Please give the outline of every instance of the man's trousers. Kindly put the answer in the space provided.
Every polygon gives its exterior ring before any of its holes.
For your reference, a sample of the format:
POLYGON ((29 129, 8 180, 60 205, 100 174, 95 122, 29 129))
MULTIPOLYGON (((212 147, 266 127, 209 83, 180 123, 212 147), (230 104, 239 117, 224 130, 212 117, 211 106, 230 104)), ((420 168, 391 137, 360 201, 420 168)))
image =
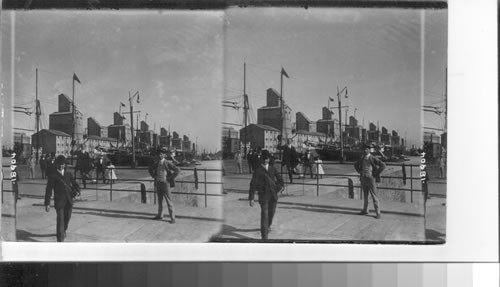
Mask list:
POLYGON ((368 212, 368 206, 369 194, 372 198, 373 202, 375 211, 377 215, 380 214, 379 200, 377 194, 377 190, 376 185, 375 178, 371 177, 361 176, 360 179, 361 186, 363 191, 363 198, 364 202, 363 209, 364 212, 368 212))
POLYGON ((56 226, 56 233, 57 241, 59 242, 63 242, 65 238, 66 231, 68 227, 72 212, 72 205, 68 204, 67 203, 64 207, 58 208, 56 210, 57 221, 56 226))
POLYGON ((158 216, 163 217, 163 199, 165 199, 169 213, 170 216, 173 221, 175 218, 173 203, 173 202, 170 189, 167 185, 167 182, 156 182, 157 186, 158 202, 158 216))
POLYGON ((272 224, 273 219, 276 209, 277 204, 277 200, 275 198, 271 197, 272 198, 266 200, 259 197, 259 203, 261 207, 261 235, 262 239, 268 239, 268 235, 270 227, 272 224))

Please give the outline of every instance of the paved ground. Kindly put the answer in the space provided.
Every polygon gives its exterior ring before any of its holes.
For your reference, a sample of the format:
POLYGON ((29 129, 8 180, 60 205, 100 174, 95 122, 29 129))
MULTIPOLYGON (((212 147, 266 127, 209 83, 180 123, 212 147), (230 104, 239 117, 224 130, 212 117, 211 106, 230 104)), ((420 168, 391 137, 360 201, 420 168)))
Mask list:
MULTIPOLYGON (((176 224, 170 224, 168 216, 160 221, 151 219, 156 213, 156 206, 145 204, 99 201, 77 201, 74 205, 72 218, 67 233, 66 241, 73 242, 206 242, 210 240, 211 236, 219 231, 221 220, 220 209, 179 206, 176 206, 176 224)), ((26 198, 18 201, 17 216, 17 241, 55 241, 55 212, 53 207, 49 213, 45 212, 42 199, 26 198)))
MULTIPOLYGON (((147 194, 147 204, 140 203, 140 193, 113 192, 113 202, 110 202, 110 193, 106 191, 95 191, 95 185, 89 185, 75 205, 68 233, 67 241, 82 242, 205 242, 210 240, 220 242, 247 242, 259 241, 260 235, 259 225, 260 208, 257 203, 253 208, 248 206, 247 195, 250 176, 236 174, 226 171, 224 186, 226 193, 224 197, 209 197, 208 208, 203 207, 203 196, 176 196, 176 206, 177 222, 174 226, 166 221, 154 221, 150 219, 157 213, 153 195, 147 194), (199 207, 193 207, 193 202, 197 202, 199 207)), ((281 197, 270 237, 270 241, 285 242, 301 242, 306 241, 371 243, 375 242, 392 243, 412 242, 419 243, 443 243, 445 239, 446 207, 446 181, 438 178, 432 170, 429 191, 432 196, 427 202, 425 210, 423 196, 419 193, 414 193, 414 203, 397 202, 392 195, 382 200, 383 218, 378 220, 371 216, 361 216, 356 214, 363 205, 356 187, 353 198, 349 198, 347 188, 320 186, 318 198, 316 180, 304 179, 303 182, 310 185, 288 185, 285 194, 281 197)), ((44 181, 24 180, 20 193, 22 198, 17 205, 17 218, 12 193, 6 191, 2 208, 2 223, 0 231, 3 240, 12 241, 55 241, 55 211, 45 212, 43 207, 44 181)), ((347 184, 347 178, 325 177, 319 181, 323 184, 347 184)), ((141 187, 135 182, 115 184, 114 189, 137 189, 141 187)), ((346 170, 349 177, 354 178, 353 184, 357 185, 354 174, 346 170)), ((4 188, 10 191, 10 182, 4 182, 4 188)), ((345 168, 350 169, 349 165, 337 168, 340 173, 345 168)), ((99 185, 99 188, 106 189, 110 186, 99 185)), ((147 190, 152 188, 146 183, 147 190)), ((208 193, 217 193, 213 189, 208 193)), ((409 197, 405 193, 406 201, 409 197)))
MULTIPOLYGON (((372 211, 372 216, 361 216, 357 214, 362 206, 362 201, 355 187, 354 198, 350 199, 346 188, 326 186, 319 186, 319 197, 316 195, 318 191, 315 184, 317 180, 306 179, 293 182, 306 184, 287 185, 286 193, 280 198, 272 230, 269 237, 270 241, 285 242, 307 242, 311 241, 371 243, 375 242, 388 243, 400 243, 404 242, 421 243, 443 243, 445 239, 445 203, 446 187, 445 182, 436 180, 429 184, 430 193, 436 195, 427 200, 427 210, 424 209, 424 199, 422 193, 414 192, 412 204, 410 200, 410 196, 406 196, 406 202, 395 201, 393 197, 381 195, 383 210, 382 219, 376 220, 372 211)), ((224 225, 222 230, 215 240, 222 242, 248 242, 258 241, 260 237, 260 208, 257 203, 253 208, 248 206, 247 196, 250 175, 244 174, 226 173, 224 180, 224 187, 227 193, 224 202, 224 225)), ((345 185, 347 179, 343 178, 326 177, 320 180, 320 184, 334 184, 345 185)), ((393 172, 398 172, 398 168, 392 168, 393 172)), ((354 179, 354 185, 359 184, 354 179)), ((349 176, 356 176, 349 172, 349 176)))
MULTIPOLYGON (((120 190, 140 190, 139 182, 143 182, 148 191, 153 190, 153 186, 148 177, 143 177, 130 182, 120 182, 113 185, 113 199, 112 203, 108 185, 88 184, 74 204, 72 217, 67 233, 66 241, 73 242, 207 242, 220 231, 222 220, 222 197, 208 197, 206 209, 204 205, 204 195, 174 195, 176 219, 176 224, 170 224, 168 216, 162 221, 152 220, 157 210, 156 202, 153 193, 147 193, 146 203, 141 203, 140 193, 120 190)), ((2 239, 8 241, 16 241, 51 242, 55 241, 55 220, 56 214, 53 206, 49 213, 45 212, 43 204, 45 189, 45 181, 40 179, 25 179, 19 183, 21 199, 14 206, 14 199, 10 182, 4 182, 4 202, 2 206, 2 227, 1 231, 2 239)), ((213 194, 220 193, 220 186, 214 185, 208 187, 207 192, 213 194)), ((195 185, 178 183, 176 189, 193 189, 195 185)), ((197 192, 204 193, 203 184, 197 192)), ((207 180, 214 181, 213 176, 209 175, 207 180)), ((164 214, 168 212, 164 203, 164 214)))

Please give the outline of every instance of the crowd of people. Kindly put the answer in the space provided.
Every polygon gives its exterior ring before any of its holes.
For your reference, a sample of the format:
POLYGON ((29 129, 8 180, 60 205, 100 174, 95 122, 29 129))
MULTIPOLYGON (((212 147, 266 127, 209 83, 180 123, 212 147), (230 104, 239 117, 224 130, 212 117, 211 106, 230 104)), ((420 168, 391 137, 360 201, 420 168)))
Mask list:
MULTIPOLYGON (((293 181, 293 175, 297 175, 300 179, 308 175, 312 178, 322 178, 324 174, 323 161, 319 155, 315 155, 308 149, 306 149, 302 152, 297 152, 295 148, 291 145, 289 139, 287 144, 278 147, 282 154, 281 167, 280 172, 282 173, 287 172, 291 184, 293 181)), ((263 152, 269 153, 270 157, 270 161, 273 165, 276 157, 267 151, 258 147, 250 150, 246 155, 239 151, 235 153, 234 159, 236 163, 236 170, 238 174, 244 174, 243 164, 243 160, 246 159, 248 168, 248 173, 253 174, 260 162, 260 158, 263 152)))
MULTIPOLYGON (((76 162, 74 166, 74 174, 75 178, 79 179, 85 189, 88 182, 97 183, 101 179, 103 184, 111 181, 115 182, 117 178, 115 171, 115 166, 111 160, 104 154, 97 152, 91 154, 86 149, 85 144, 81 144, 78 148, 71 151, 70 154, 76 157, 76 162)), ((27 158, 26 162, 28 169, 28 177, 32 179, 40 178, 43 179, 47 179, 49 174, 54 167, 54 163, 56 156, 54 152, 40 155, 38 162, 39 169, 37 169, 36 159, 34 155, 27 158), (40 175, 38 175, 38 171, 40 171, 40 175)))

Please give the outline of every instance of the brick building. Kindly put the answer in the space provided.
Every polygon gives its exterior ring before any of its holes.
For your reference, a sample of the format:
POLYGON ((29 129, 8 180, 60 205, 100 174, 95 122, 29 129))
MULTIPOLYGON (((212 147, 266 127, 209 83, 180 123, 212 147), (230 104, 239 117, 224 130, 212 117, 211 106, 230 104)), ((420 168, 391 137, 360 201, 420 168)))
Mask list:
POLYGON ((38 145, 41 149, 44 154, 53 152, 57 155, 63 155, 67 157, 70 155, 71 147, 71 136, 68 134, 61 131, 48 129, 44 129, 36 133, 31 136, 32 143, 36 146, 37 144, 37 133, 38 135, 39 143, 38 145))
POLYGON ((273 153, 277 152, 277 148, 278 143, 277 136, 280 134, 278 129, 270 126, 258 124, 251 124, 244 128, 240 129, 240 139, 246 131, 247 136, 247 140, 250 144, 250 148, 254 148, 256 149, 259 147, 268 150, 273 153))

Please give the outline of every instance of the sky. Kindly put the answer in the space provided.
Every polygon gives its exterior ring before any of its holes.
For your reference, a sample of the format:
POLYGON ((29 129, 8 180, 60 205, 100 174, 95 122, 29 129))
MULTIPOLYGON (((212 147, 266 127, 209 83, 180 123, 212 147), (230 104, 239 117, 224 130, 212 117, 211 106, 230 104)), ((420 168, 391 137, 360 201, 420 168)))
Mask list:
MULTIPOLYGON (((158 133, 161 127, 189 136, 193 143, 197 142, 200 150, 216 151, 220 149, 221 98, 223 91, 223 11, 101 11, 68 11, 23 11, 2 13, 2 59, 5 117, 3 143, 9 144, 9 127, 29 129, 35 129, 35 117, 19 113, 10 114, 10 106, 30 107, 34 111, 35 93, 35 68, 38 68, 38 96, 41 102, 42 114, 42 128, 49 128, 48 115, 57 110, 57 97, 61 92, 72 98, 72 77, 75 72, 82 84, 75 83, 75 104, 84 114, 84 127, 89 116, 106 126, 112 124, 113 112, 119 112, 120 102, 127 105, 122 111, 129 112, 129 94, 139 91, 140 103, 133 102, 134 110, 140 110, 140 120, 146 120, 150 127, 158 133), (11 74, 16 75, 12 82, 11 74)), ((126 115, 126 122, 130 124, 130 117, 126 115)))
MULTIPOLYGON (((75 86, 75 103, 84 114, 84 118, 93 117, 102 125, 112 125, 112 114, 120 109, 120 101, 127 105, 122 111, 129 111, 128 94, 139 91, 141 103, 134 103, 134 110, 140 110, 140 120, 146 119, 151 129, 170 128, 198 143, 200 149, 219 150, 221 122, 242 124, 244 111, 221 107, 221 99, 236 101, 242 106, 243 94, 243 62, 247 63, 247 90, 254 122, 258 108, 265 105, 266 89, 273 88, 280 91, 280 72, 282 66, 291 78, 284 78, 283 95, 293 113, 302 112, 312 121, 320 120, 322 107, 327 106, 329 97, 335 98, 331 106, 337 106, 336 89, 347 87, 348 98, 342 98, 342 106, 348 106, 347 116, 356 114, 359 124, 366 126, 371 122, 398 132, 410 144, 420 145, 422 127, 443 128, 445 116, 422 111, 422 105, 434 105, 444 110, 445 78, 447 54, 447 10, 428 10, 385 8, 230 8, 223 11, 134 11, 28 11, 6 12, 1 19, 2 43, 1 47, 3 96, 5 118, 3 143, 9 145, 11 128, 35 129, 35 116, 11 112, 12 105, 34 108, 35 90, 35 68, 38 68, 38 92, 42 108, 42 128, 48 127, 48 115, 57 110, 57 95, 63 93, 72 96, 72 76, 75 72, 82 83, 75 86)), ((342 122, 347 111, 342 109, 342 122)), ((335 108, 333 117, 338 118, 338 112, 335 108)))
MULTIPOLYGON (((303 112, 310 120, 315 121, 321 118, 322 107, 328 105, 329 97, 334 98, 333 106, 337 107, 337 89, 347 88, 349 98, 341 97, 342 106, 348 106, 348 117, 355 114, 359 124, 366 126, 371 122, 399 132, 400 137, 406 136, 408 144, 420 145, 423 126, 442 129, 444 116, 422 112, 422 105, 434 105, 444 108, 445 80, 447 53, 447 10, 435 10, 356 8, 311 8, 307 9, 293 8, 234 8, 226 11, 225 28, 225 82, 224 99, 238 102, 242 107, 243 83, 243 63, 246 62, 246 88, 254 121, 256 121, 257 109, 265 105, 267 88, 273 88, 280 92, 280 72, 282 66, 291 78, 283 78, 283 98, 292 109, 292 114, 303 112)), ((243 122, 242 109, 224 108, 224 122, 239 124, 243 122)), ((342 121, 345 120, 346 108, 342 108, 342 121)), ((338 112, 335 108, 333 117, 338 118, 338 112)))

